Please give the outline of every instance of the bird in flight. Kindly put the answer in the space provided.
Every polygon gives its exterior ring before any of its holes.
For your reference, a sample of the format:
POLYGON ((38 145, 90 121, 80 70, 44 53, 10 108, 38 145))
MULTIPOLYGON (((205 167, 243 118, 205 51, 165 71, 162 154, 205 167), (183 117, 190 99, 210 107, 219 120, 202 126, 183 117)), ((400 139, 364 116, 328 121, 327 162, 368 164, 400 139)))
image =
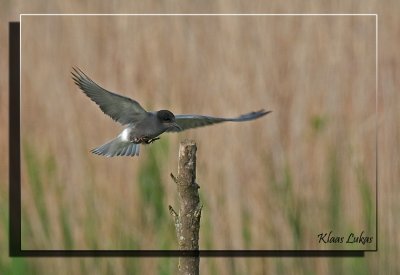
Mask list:
POLYGON ((93 101, 99 106, 102 111, 113 119, 126 127, 117 137, 106 143, 92 150, 92 153, 108 157, 121 156, 138 156, 139 152, 140 144, 149 144, 159 139, 159 135, 165 132, 178 132, 193 128, 205 126, 228 121, 239 122, 253 120, 272 112, 261 110, 244 114, 234 118, 224 118, 200 115, 187 114, 175 115, 170 110, 163 110, 152 112, 146 111, 137 101, 106 90, 97 84, 78 68, 73 68, 72 77, 76 85, 93 101))

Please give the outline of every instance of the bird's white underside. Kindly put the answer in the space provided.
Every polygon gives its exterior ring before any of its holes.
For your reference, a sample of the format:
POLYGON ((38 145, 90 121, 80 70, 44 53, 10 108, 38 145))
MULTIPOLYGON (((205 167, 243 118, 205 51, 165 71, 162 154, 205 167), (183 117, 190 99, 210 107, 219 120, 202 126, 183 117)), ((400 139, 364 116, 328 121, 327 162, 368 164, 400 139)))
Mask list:
POLYGON ((130 141, 129 138, 130 130, 131 129, 128 128, 124 129, 120 135, 120 136, 123 142, 124 141, 130 141))

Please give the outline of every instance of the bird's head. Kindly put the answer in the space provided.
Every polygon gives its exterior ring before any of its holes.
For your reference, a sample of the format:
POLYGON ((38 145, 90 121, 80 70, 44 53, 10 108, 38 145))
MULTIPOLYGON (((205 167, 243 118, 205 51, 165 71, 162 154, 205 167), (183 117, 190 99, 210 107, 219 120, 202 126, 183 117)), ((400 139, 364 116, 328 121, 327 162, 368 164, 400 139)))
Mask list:
POLYGON ((183 129, 176 123, 174 114, 171 112, 167 110, 161 110, 157 112, 157 117, 162 124, 168 129, 176 129, 176 130, 180 131, 183 129))

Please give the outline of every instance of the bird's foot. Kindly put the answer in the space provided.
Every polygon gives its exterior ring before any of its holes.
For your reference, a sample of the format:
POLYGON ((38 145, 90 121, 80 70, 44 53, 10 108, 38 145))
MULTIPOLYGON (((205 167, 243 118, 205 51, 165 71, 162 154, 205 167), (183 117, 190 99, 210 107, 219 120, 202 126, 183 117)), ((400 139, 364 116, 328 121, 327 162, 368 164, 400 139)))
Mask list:
POLYGON ((159 139, 161 138, 158 137, 154 138, 140 137, 136 137, 131 140, 131 141, 136 144, 150 144, 159 139))
POLYGON ((154 142, 155 141, 161 139, 158 137, 150 139, 149 139, 145 141, 146 144, 150 144, 154 142))
POLYGON ((132 138, 130 141, 136 144, 141 144, 143 142, 142 138, 138 138, 134 137, 136 138, 132 138))

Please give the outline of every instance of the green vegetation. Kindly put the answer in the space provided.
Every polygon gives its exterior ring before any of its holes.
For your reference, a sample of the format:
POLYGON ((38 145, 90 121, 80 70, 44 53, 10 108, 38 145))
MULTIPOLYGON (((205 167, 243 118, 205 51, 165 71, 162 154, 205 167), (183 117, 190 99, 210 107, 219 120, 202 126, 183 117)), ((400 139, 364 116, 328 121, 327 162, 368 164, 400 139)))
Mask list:
POLYGON ((329 171, 328 177, 329 189, 329 202, 328 213, 327 213, 330 218, 330 226, 332 230, 337 232, 340 230, 339 226, 343 225, 344 219, 343 221, 343 216, 341 210, 341 203, 342 203, 341 199, 342 193, 341 195, 342 190, 340 178, 340 169, 338 161, 338 158, 335 147, 330 154, 328 165, 329 171))
POLYGON ((322 132, 326 127, 327 122, 327 118, 323 116, 320 116, 316 115, 311 118, 311 125, 313 129, 316 133, 322 132))
MULTIPOLYGON (((40 223, 43 228, 45 232, 47 237, 49 237, 49 228, 47 208, 45 201, 45 189, 43 186, 43 179, 41 173, 48 173, 44 176, 46 176, 54 170, 48 170, 44 167, 40 163, 35 149, 26 142, 23 142, 23 150, 25 159, 24 160, 26 165, 27 171, 28 179, 32 187, 33 198, 36 205, 35 206, 39 214, 41 221, 40 223)), ((52 169, 51 165, 48 167, 52 169)))
POLYGON ((362 211, 365 224, 366 228, 367 229, 369 233, 371 233, 375 231, 375 224, 376 218, 374 204, 375 199, 371 190, 371 184, 367 178, 364 170, 361 166, 357 170, 357 172, 358 184, 362 200, 363 207, 363 211, 362 211))
POLYGON ((138 176, 138 178, 140 197, 142 201, 143 209, 143 222, 146 223, 154 224, 156 228, 160 228, 161 225, 167 217, 167 211, 166 204, 164 200, 165 193, 164 188, 164 184, 161 179, 162 164, 164 163, 168 154, 168 140, 164 138, 158 141, 157 144, 153 144, 147 147, 148 151, 148 155, 147 159, 143 160, 138 176))

